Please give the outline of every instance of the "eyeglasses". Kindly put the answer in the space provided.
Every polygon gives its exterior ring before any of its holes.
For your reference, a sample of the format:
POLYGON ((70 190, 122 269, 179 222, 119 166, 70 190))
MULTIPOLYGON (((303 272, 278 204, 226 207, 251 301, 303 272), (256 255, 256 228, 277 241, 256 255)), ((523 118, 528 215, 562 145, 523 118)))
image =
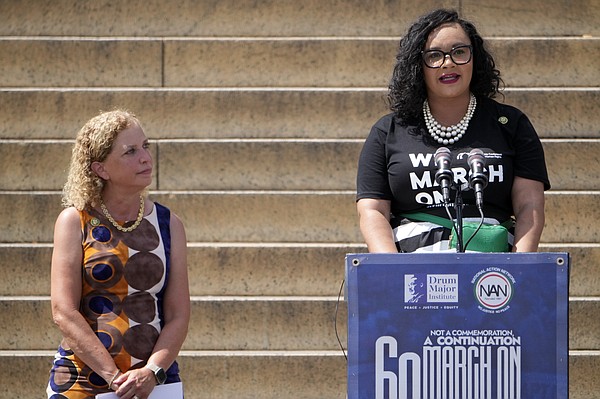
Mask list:
POLYGON ((452 48, 449 53, 439 50, 428 50, 422 52, 422 57, 426 67, 433 68, 440 68, 444 63, 448 55, 456 65, 461 65, 469 63, 472 57, 472 45, 462 45, 452 48))

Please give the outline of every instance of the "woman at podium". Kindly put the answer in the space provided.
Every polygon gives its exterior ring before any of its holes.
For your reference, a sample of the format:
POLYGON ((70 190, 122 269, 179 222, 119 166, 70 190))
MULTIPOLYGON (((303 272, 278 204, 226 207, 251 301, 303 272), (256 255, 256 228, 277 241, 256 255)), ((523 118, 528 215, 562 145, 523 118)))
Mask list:
POLYGON ((503 251, 533 252, 537 250, 544 223, 544 191, 550 188, 542 145, 534 128, 526 115, 518 109, 496 100, 502 81, 493 58, 473 24, 459 17, 455 11, 439 9, 424 15, 415 22, 401 39, 388 91, 388 101, 391 112, 378 120, 373 126, 364 144, 359 160, 357 179, 357 206, 361 231, 370 252, 398 252, 471 250, 492 252, 503 251), (485 236, 503 229, 502 243, 486 249, 485 236), (474 240, 465 232, 471 226, 483 226, 471 231, 474 240))

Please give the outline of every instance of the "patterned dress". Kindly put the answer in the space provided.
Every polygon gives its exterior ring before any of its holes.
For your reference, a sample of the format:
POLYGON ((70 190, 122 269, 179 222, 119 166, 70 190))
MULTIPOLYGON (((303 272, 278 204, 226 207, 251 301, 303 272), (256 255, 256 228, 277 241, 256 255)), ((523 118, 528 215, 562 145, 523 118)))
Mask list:
MULTIPOLYGON (((118 230, 102 215, 93 210, 80 212, 83 237, 82 294, 80 311, 93 330, 115 360, 117 367, 122 371, 143 367, 151 354, 164 323, 162 304, 169 272, 170 246, 170 211, 156 202, 152 211, 133 232, 126 233, 118 230)), ((63 340, 55 356, 47 390, 48 398, 54 399, 63 398, 87 398, 110 391, 105 380, 93 371, 72 352, 63 340)), ((178 366, 176 362, 167 370, 167 383, 180 381, 178 366)))

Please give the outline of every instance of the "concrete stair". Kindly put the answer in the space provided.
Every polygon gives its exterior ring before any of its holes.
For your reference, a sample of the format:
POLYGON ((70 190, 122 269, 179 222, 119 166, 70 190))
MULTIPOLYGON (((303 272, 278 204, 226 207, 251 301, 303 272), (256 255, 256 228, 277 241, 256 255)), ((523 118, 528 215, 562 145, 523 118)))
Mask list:
POLYGON ((595 221, 599 220, 600 179, 594 171, 600 146, 597 112, 600 96, 595 61, 600 55, 600 3, 588 0, 459 0, 405 2, 346 0, 327 1, 221 0, 166 2, 162 0, 109 1, 37 0, 26 2, 0 2, 0 54, 0 92, 0 236, 0 269, 11 278, 0 279, 0 322, 6 327, 0 335, 0 399, 43 397, 52 358, 60 332, 52 326, 48 294, 52 235, 74 136, 84 122, 99 111, 124 106, 139 115, 151 140, 157 168, 150 194, 182 217, 187 227, 193 316, 190 331, 180 358, 187 398, 345 398, 346 364, 335 333, 335 324, 342 343, 346 338, 346 307, 336 301, 343 277, 344 253, 366 251, 358 229, 354 198, 354 185, 358 152, 372 124, 387 111, 384 97, 399 37, 415 17, 437 6, 456 8, 475 23, 488 41, 506 83, 505 101, 526 111, 542 138, 553 188, 546 195, 547 222, 541 250, 571 253, 569 368, 571 399, 600 397, 600 341, 598 337, 600 302, 600 234, 595 221))
MULTIPOLYGON (((160 139, 152 141, 154 161, 160 166, 152 188, 157 189, 159 180, 162 190, 261 190, 354 190, 357 160, 364 139, 296 139, 292 138, 284 139, 223 139, 213 138, 208 139, 160 139), (182 174, 181 171, 190 166, 190 160, 201 173, 182 174)), ((5 191, 44 190, 56 190, 65 180, 73 140, 13 139, 6 140, 0 139, 0 176, 5 191)), ((553 161, 548 166, 554 190, 600 190, 600 175, 589 173, 590 166, 594 165, 600 152, 600 138, 583 139, 544 139, 543 143, 546 156, 553 161)))
MULTIPOLYGON (((24 87, 35 86, 55 87, 59 86, 82 87, 183 87, 385 87, 393 63, 388 54, 395 54, 398 43, 397 38, 318 37, 314 38, 149 38, 143 41, 133 38, 104 38, 98 39, 41 37, 24 40, 20 38, 5 38, 0 43, 0 52, 15 55, 12 63, 4 66, 1 79, 4 86, 24 87), (241 62, 233 62, 221 54, 234 54, 241 62), (30 60, 32 54, 36 54, 36 60, 30 60), (127 62, 135 58, 135 63, 127 62), (27 70, 21 67, 28 64, 27 70), (88 56, 81 58, 82 53, 88 56)), ((548 84, 548 75, 552 76, 552 86, 593 86, 597 80, 595 65, 589 61, 589 54, 600 51, 600 40, 591 37, 563 38, 550 39, 529 38, 490 39, 490 47, 498 59, 498 66, 513 86, 543 87, 548 84), (556 63, 542 62, 547 57, 561 61, 556 63)))
MULTIPOLYGON (((358 242, 361 238, 355 219, 354 193, 349 191, 181 191, 163 192, 157 191, 152 197, 159 202, 170 205, 179 216, 188 221, 186 227, 188 239, 193 242, 302 242, 315 243, 358 242)), ((546 216, 547 224, 542 237, 545 242, 580 243, 597 243, 600 238, 596 225, 600 212, 597 208, 600 191, 557 191, 546 194, 546 216)), ((9 243, 27 240, 35 242, 48 242, 52 239, 54 217, 60 210, 60 197, 59 193, 35 192, 0 192, 0 207, 6 228, 0 232, 0 241, 9 243), (22 222, 37 212, 35 230, 22 222)))
MULTIPOLYGON (((141 109, 138 113, 150 138, 178 139, 187 138, 317 138, 321 139, 346 138, 364 138, 376 119, 385 113, 385 88, 164 88, 0 88, 0 107, 5 122, 0 128, 1 137, 5 139, 72 139, 90 115, 125 104, 132 110, 141 109)), ((597 105, 600 101, 600 89, 596 87, 535 88, 520 87, 506 89, 505 101, 520 108, 527 113, 541 137, 570 139, 597 138, 597 105)))
MULTIPOLYGON (((258 351, 275 350, 283 351, 322 350, 334 351, 339 348, 333 325, 337 300, 335 296, 319 297, 261 296, 212 296, 192 297, 192 319, 190 325, 191 334, 184 345, 184 350, 246 350, 258 351)), ((0 347, 4 350, 22 350, 53 349, 60 340, 60 333, 54 329, 47 315, 51 311, 48 297, 2 297, 0 321, 13 327, 0 338, 0 347)), ((571 350, 583 350, 600 347, 600 336, 596 333, 600 327, 600 319, 594 316, 600 312, 600 300, 581 297, 571 297, 569 311, 569 345, 571 350)), ((341 327, 347 315, 344 309, 339 309, 338 316, 341 327)), ((346 342, 346 334, 343 330, 338 332, 342 342, 346 342)))
POLYGON ((114 3, 108 0, 102 0, 92 3, 81 3, 76 0, 39 0, 25 4, 20 2, 3 2, 0 7, 4 22, 0 28, 0 35, 34 36, 39 35, 66 36, 136 36, 194 37, 198 36, 227 37, 355 36, 359 37, 396 36, 405 31, 409 24, 424 12, 440 7, 454 8, 460 10, 469 19, 477 23, 479 29, 487 36, 599 36, 600 28, 596 22, 600 6, 597 2, 588 0, 549 0, 545 2, 509 0, 501 2, 494 0, 424 0, 417 2, 391 2, 384 0, 375 0, 368 3, 358 0, 331 1, 303 0, 282 3, 276 0, 209 0, 201 2, 189 0, 166 4, 161 0, 132 0, 125 3, 114 3))

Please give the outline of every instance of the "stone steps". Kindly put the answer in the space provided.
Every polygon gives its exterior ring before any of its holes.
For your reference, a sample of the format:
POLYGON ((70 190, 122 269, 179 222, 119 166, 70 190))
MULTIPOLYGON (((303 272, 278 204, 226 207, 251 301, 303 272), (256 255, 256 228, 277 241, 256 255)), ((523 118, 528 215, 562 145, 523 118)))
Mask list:
MULTIPOLYGON (((281 296, 336 296, 341 282, 344 277, 344 257, 346 253, 365 252, 365 244, 312 244, 300 243, 292 244, 270 243, 202 243, 192 242, 188 247, 190 290, 192 296, 245 296, 250 295, 281 296)), ((41 296, 48 295, 50 291, 50 268, 52 244, 2 244, 0 248, 0 269, 16 277, 12 280, 0 279, 0 292, 8 296, 41 296)), ((592 248, 583 252, 586 259, 594 258, 596 250, 592 248)))
POLYGON ((464 17, 475 22, 482 33, 488 36, 565 36, 600 35, 597 17, 600 13, 600 3, 588 0, 533 0, 525 2, 521 0, 460 0, 404 2, 347 0, 330 1, 304 0, 285 2, 274 0, 218 0, 205 1, 183 0, 175 8, 160 0, 134 0, 114 5, 110 0, 103 0, 87 4, 72 0, 36 0, 28 2, 0 2, 0 13, 3 17, 3 23, 0 27, 0 35, 38 36, 42 35, 61 36, 201 36, 227 37, 234 36, 387 36, 398 35, 406 30, 408 24, 427 11, 440 7, 459 9, 464 17))
MULTIPOLYGON (((10 278, 0 279, 0 319, 6 327, 0 335, 0 399, 42 397, 59 334, 51 321, 48 296, 53 223, 60 210, 60 194, 73 138, 84 122, 100 111, 122 106, 138 114, 152 143, 157 170, 150 194, 183 218, 189 238, 189 263, 193 313, 190 333, 179 358, 187 398, 315 398, 345 398, 346 364, 334 333, 335 304, 344 274, 344 253, 366 251, 359 232, 354 201, 356 156, 372 124, 386 111, 386 87, 399 37, 417 16, 442 4, 437 0, 409 2, 346 0, 299 0, 291 2, 272 0, 181 0, 176 7, 162 0, 97 1, 35 0, 0 2, 0 53, 10 55, 0 60, 0 217, 0 267, 10 278)), ((600 242, 596 226, 600 179, 589 171, 596 165, 600 135, 596 122, 600 96, 593 59, 600 55, 600 3, 588 0, 447 0, 442 3, 475 22, 490 45, 507 86, 505 101, 526 111, 544 142, 553 189, 546 194, 547 221, 541 251, 571 253, 570 300, 570 399, 594 398, 600 390, 600 356, 597 318, 600 294, 600 242)), ((340 304, 337 328, 344 343, 346 308, 340 304)))
MULTIPOLYGON (((340 351, 202 351, 183 351, 178 358, 186 398, 195 399, 207 399, 253 398, 274 399, 286 398, 295 399, 344 399, 346 395, 346 363, 340 351)), ((5 381, 0 388, 0 394, 3 398, 22 399, 41 397, 41 393, 47 382, 48 373, 54 352, 46 351, 0 351, 0 371, 5 377, 5 381), (23 372, 28 369, 27 383, 23 384, 23 372)), ((600 379, 594 377, 600 370, 600 351, 571 351, 569 357, 569 399, 586 399, 595 398, 600 390, 600 379)))
MULTIPOLYGON (((181 191, 177 192, 154 192, 151 197, 156 201, 167 205, 185 221, 187 235, 189 242, 259 242, 356 243, 362 241, 358 227, 355 205, 355 193, 350 191, 181 191)), ((9 243, 38 242, 52 242, 53 226, 56 216, 60 211, 60 194, 53 192, 6 192, 0 192, 0 216, 5 224, 5 229, 0 230, 0 242, 9 243), (32 229, 31 223, 35 223, 36 228, 32 229), (36 215, 34 222, 31 215, 36 215)), ((600 191, 551 191, 546 194, 546 225, 542 237, 542 243, 597 243, 600 239, 596 223, 600 218, 600 210, 597 206, 600 195, 600 191)))
MULTIPOLYGON (((330 352, 325 351, 183 351, 178 358, 186 398, 194 399, 265 398, 333 399, 345 397, 346 365, 341 351, 330 352)), ((53 357, 53 352, 47 351, 0 351, 0 372, 4 373, 6 380, 0 388, 0 398, 27 399, 41 397, 48 380, 48 373, 53 357), (27 370, 31 377, 23 384, 23 370, 27 370)))
MULTIPOLYGON (((150 138, 174 139, 193 138, 313 138, 326 139, 349 138, 364 139, 377 119, 387 113, 384 88, 266 88, 259 89, 243 88, 184 88, 180 89, 146 88, 28 88, 18 89, 0 88, 0 118, 5 121, 0 127, 0 137, 7 139, 73 139, 83 123, 101 110, 123 107, 138 113, 150 138)), ((505 90, 505 101, 526 112, 542 138, 598 138, 597 117, 597 106, 600 102, 600 89, 596 87, 583 88, 514 88, 505 90)))
MULTIPOLYGON (((357 160, 363 143, 362 139, 179 139, 159 139, 153 141, 153 159, 156 166, 155 182, 151 188, 165 190, 279 190, 353 190, 355 186, 357 160)), ((0 178, 2 189, 14 191, 33 190, 60 190, 66 178, 73 140, 0 140, 0 178)), ((600 174, 589 174, 589 167, 595 164, 600 150, 600 139, 544 139, 543 143, 553 190, 600 190, 600 174)))
MULTIPOLYGON (((339 350, 333 320, 337 322, 339 338, 345 347, 347 310, 342 297, 338 304, 337 297, 269 297, 263 296, 225 297, 227 296, 192 297, 192 315, 188 336, 183 348, 187 350, 293 350, 339 350)), ((51 312, 49 297, 0 297, 0 322, 12 327, 0 336, 0 350, 19 350, 54 349, 60 340, 60 333, 48 316, 51 312)), ((571 297, 569 301, 569 350, 600 350, 600 336, 596 333, 600 327, 600 318, 594 316, 600 312, 600 298, 571 297)))
MULTIPOLYGON (((344 256, 348 253, 359 253, 367 251, 364 244, 290 243, 205 243, 191 242, 188 248, 188 255, 191 295, 196 296, 337 296, 344 276, 344 256)), ((51 244, 0 244, 0 269, 14 278, 0 280, 0 292, 10 297, 47 296, 50 291, 50 280, 51 244)), ((540 252, 568 252, 571 256, 571 266, 569 293, 575 297, 600 297, 600 270, 597 266, 600 261, 600 244, 541 244, 540 252)))
MULTIPOLYGON (((278 297, 256 296, 232 297, 220 296, 196 297, 192 298, 192 315, 188 336, 183 348, 187 350, 263 350, 284 351, 307 350, 335 350, 339 348, 335 333, 333 320, 335 315, 337 297, 294 297, 284 296, 278 297)), ((11 324, 11 329, 3 333, 0 339, 0 350, 20 350, 55 349, 60 340, 60 332, 51 322, 50 297, 0 297, 0 321, 11 324)), ((338 325, 341 341, 346 342, 346 313, 345 306, 342 301, 339 305, 338 325)))
MULTIPOLYGON (((386 87, 393 67, 394 56, 398 45, 398 37, 377 38, 363 37, 340 37, 248 38, 244 37, 224 38, 130 38, 12 37, 0 39, 0 53, 12 55, 0 61, 0 87, 213 87, 386 87), (232 62, 228 54, 235 54, 243 63, 232 62)), ((538 37, 532 38, 490 38, 489 44, 508 87, 573 87, 595 86, 597 81, 596 68, 589 60, 589 56, 600 55, 600 38, 538 37)))
MULTIPOLYGON (((188 254, 191 296, 232 296, 255 295, 278 296, 334 296, 338 294, 340 283, 344 277, 343 262, 345 254, 366 252, 365 244, 335 244, 319 243, 315 244, 297 243, 286 244, 276 243, 189 243, 188 254)), ((50 263, 52 252, 52 244, 1 244, 0 249, 0 270, 4 271, 6 278, 0 280, 0 292, 7 296, 44 296, 50 293, 50 263), (47 269, 40 274, 40 267, 47 269)), ((570 295, 578 297, 600 297, 600 270, 597 266, 600 261, 600 244, 541 244, 540 252, 570 252, 572 262, 569 291, 570 295)))

